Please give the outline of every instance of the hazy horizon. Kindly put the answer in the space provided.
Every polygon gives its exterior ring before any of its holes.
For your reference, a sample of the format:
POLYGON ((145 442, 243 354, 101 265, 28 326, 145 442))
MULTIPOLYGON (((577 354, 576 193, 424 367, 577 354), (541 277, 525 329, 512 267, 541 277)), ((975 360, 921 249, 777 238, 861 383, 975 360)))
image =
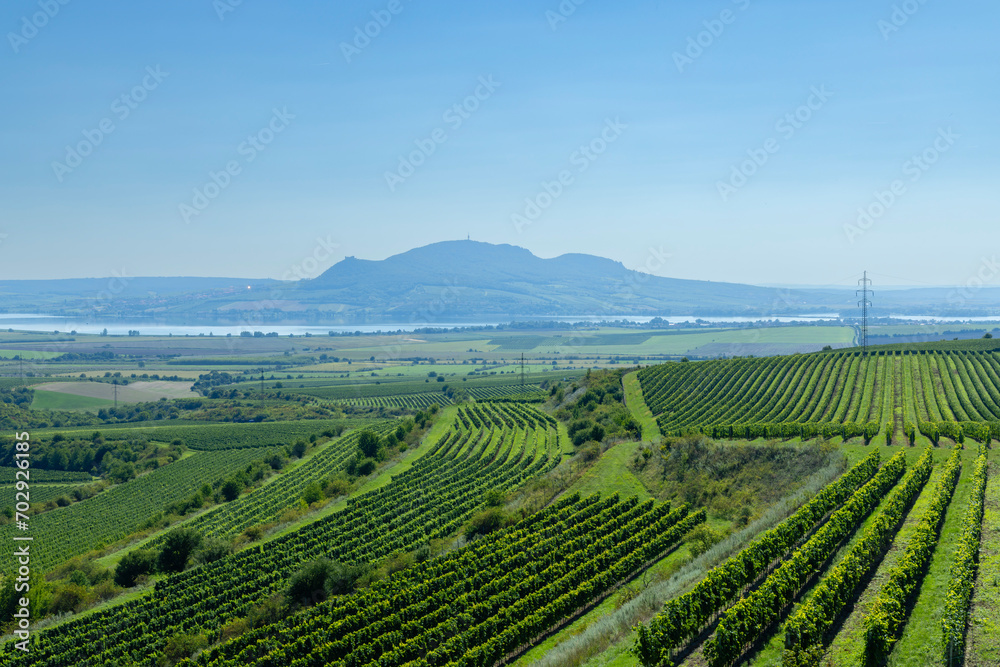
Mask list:
MULTIPOLYGON (((0 278, 0 281, 15 280, 85 280, 124 279, 128 281, 140 278, 147 279, 195 278, 218 279, 243 279, 255 281, 271 280, 292 283, 310 279, 315 276, 289 279, 280 277, 268 276, 176 274, 138 274, 134 275, 118 273, 102 275, 67 276, 59 278, 0 278)), ((852 290, 857 286, 855 282, 845 282, 841 284, 775 283, 757 283, 734 281, 719 281, 707 280, 707 282, 727 282, 767 288, 784 289, 827 289, 834 290, 841 289, 852 290)), ((878 284, 879 289, 890 291, 927 288, 952 288, 956 285, 938 284, 886 284, 878 284)), ((355 259, 370 261, 381 261, 395 255, 384 257, 351 256, 355 259)), ((431 241, 428 245, 453 241, 465 241, 469 239, 448 239, 440 241, 431 241)), ((563 255, 580 253, 564 253, 547 257, 532 253, 542 259, 552 259, 563 255)), ((637 271, 657 275, 640 266, 632 268, 637 271)), ((687 279, 683 276, 664 275, 659 277, 687 279)), ((881 274, 869 271, 869 277, 881 274)), ((299 274, 305 275, 303 269, 299 267, 299 274)), ((590 253, 582 253, 594 256, 601 257, 590 253)), ((341 257, 336 263, 347 258, 341 257)), ((317 271, 316 276, 323 272, 317 271)), ((530 252, 530 248, 523 248, 530 252)), ((986 288, 992 287, 986 284, 986 288)), ((406 253, 409 249, 401 252, 406 253)))

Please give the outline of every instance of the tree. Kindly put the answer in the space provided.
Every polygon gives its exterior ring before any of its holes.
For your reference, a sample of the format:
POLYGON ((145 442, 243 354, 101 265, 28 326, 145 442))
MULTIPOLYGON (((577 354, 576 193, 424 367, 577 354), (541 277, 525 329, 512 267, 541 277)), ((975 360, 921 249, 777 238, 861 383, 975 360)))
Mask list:
POLYGON ((115 583, 126 588, 134 586, 139 576, 149 574, 155 571, 157 557, 156 553, 150 550, 136 550, 125 554, 116 567, 114 578, 115 583))
POLYGON ((369 458, 376 458, 381 441, 378 435, 371 430, 365 429, 359 434, 358 445, 359 449, 364 457, 369 458))
POLYGON ((507 518, 504 512, 498 508, 494 507, 479 512, 473 516, 465 531, 466 538, 470 540, 478 536, 486 535, 504 526, 507 522, 507 518))
POLYGON ((689 546, 692 557, 698 557, 723 538, 723 534, 713 529, 706 524, 701 524, 689 532, 685 539, 689 546))
POLYGON ((507 496, 501 489, 493 488, 486 492, 484 499, 487 506, 492 507, 497 507, 503 505, 507 496))
POLYGON ((306 606, 322 601, 329 596, 346 594, 354 591, 358 580, 366 571, 364 566, 349 565, 323 558, 319 558, 304 565, 290 578, 286 592, 286 597, 292 604, 297 603, 306 606))
POLYGON ((159 554, 157 562, 159 570, 166 573, 182 571, 186 566, 189 558, 201 544, 202 536, 192 529, 181 528, 170 532, 166 535, 163 547, 159 554))
POLYGON ((243 486, 237 479, 230 479, 223 484, 220 490, 223 496, 226 501, 231 501, 238 497, 242 491, 243 486))
POLYGON ((200 564, 213 562, 222 558, 232 553, 232 546, 230 542, 226 540, 218 538, 211 538, 203 541, 194 556, 195 561, 200 564))
POLYGON ((318 482, 313 481, 304 489, 302 498, 308 505, 319 501, 323 497, 322 490, 318 482))

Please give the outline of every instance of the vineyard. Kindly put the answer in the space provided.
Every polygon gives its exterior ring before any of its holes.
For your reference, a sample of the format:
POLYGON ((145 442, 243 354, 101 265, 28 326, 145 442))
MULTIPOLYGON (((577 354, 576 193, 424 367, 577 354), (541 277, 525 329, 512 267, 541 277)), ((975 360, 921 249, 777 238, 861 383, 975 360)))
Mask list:
MULTIPOLYGON (((41 572, 51 568, 65 560, 115 542, 139 530, 148 518, 173 503, 190 497, 206 483, 211 483, 264 458, 276 450, 254 448, 200 452, 109 489, 87 500, 41 514, 33 517, 31 527, 34 539, 46 545, 32 560, 33 566, 41 572)), ((10 572, 14 567, 13 555, 6 549, 1 567, 4 572, 10 572)), ((14 533, 12 524, 0 526, 0 539, 10 542, 14 533)), ((33 478, 36 471, 30 471, 33 478)))
POLYGON ((980 529, 987 478, 987 450, 899 449, 879 468, 879 447, 776 527, 754 539, 745 548, 711 571, 688 592, 667 602, 659 614, 638 629, 632 650, 644 666, 702 664, 721 667, 743 662, 752 665, 813 666, 910 664, 915 653, 925 657, 921 664, 963 664, 964 645, 972 620, 969 613, 976 580, 980 529), (947 570, 947 595, 932 595, 924 578, 947 570), (962 537, 938 546, 945 526, 951 524, 962 537), (956 501, 960 479, 966 501, 956 501), (899 657, 893 653, 897 644, 907 644, 899 657), (851 611, 861 597, 865 611, 851 611), (908 620, 918 625, 910 631, 908 620))
MULTIPOLYGON (((37 643, 20 662, 27 665, 96 665, 114 662, 141 663, 151 661, 163 647, 164 639, 186 632, 203 631, 215 642, 226 623, 246 616, 252 608, 284 588, 290 576, 306 562, 322 556, 343 562, 373 562, 397 552, 411 550, 430 540, 453 534, 483 502, 484 495, 491 489, 507 491, 557 465, 562 445, 553 419, 529 407, 518 405, 493 405, 486 403, 459 409, 453 426, 435 442, 431 451, 386 485, 349 500, 344 510, 324 517, 296 531, 216 561, 163 579, 149 594, 37 633, 37 643)), ((14 649, 10 643, 0 651, 0 659, 9 660, 14 649)), ((231 457, 250 450, 235 450, 218 454, 231 457)))
MULTIPOLYGON (((269 483, 199 516, 186 524, 207 537, 230 537, 253 525, 267 523, 279 517, 285 509, 296 506, 308 485, 313 482, 321 482, 333 474, 345 469, 349 460, 356 452, 360 431, 356 430, 330 443, 303 463, 269 483)), ((397 425, 394 421, 382 421, 368 428, 381 436, 396 429, 397 425)), ((155 540, 152 545, 160 544, 155 540)))
MULTIPOLYGON (((105 440, 125 440, 139 438, 168 443, 180 439, 189 449, 207 451, 212 450, 283 446, 299 438, 304 438, 340 428, 361 428, 372 420, 358 419, 314 419, 310 420, 254 423, 234 423, 157 426, 140 426, 125 428, 60 429, 52 431, 67 437, 74 436, 88 438, 97 429, 105 440)), ((35 435, 46 435, 47 431, 38 430, 35 435)))
MULTIPOLYGON (((452 397, 445 393, 438 391, 421 393, 337 399, 337 402, 352 405, 397 408, 425 409, 434 404, 441 406, 454 404, 452 397)), ((526 396, 530 400, 536 400, 546 395, 538 389, 538 385, 528 385, 512 384, 505 385, 478 387, 469 388, 467 393, 472 398, 478 401, 513 399, 523 400, 526 396)))
MULTIPOLYGON (((62 496, 68 495, 81 485, 75 484, 52 484, 36 483, 31 485, 30 490, 31 504, 43 503, 49 500, 54 500, 62 496)), ((12 484, 8 485, 0 485, 0 502, 7 506, 13 506, 15 501, 16 487, 12 484)))
POLYGON ((936 443, 942 435, 958 441, 968 436, 981 442, 1000 437, 1000 355, 992 351, 961 350, 901 349, 862 356, 858 351, 668 364, 645 368, 639 374, 644 396, 662 432, 669 435, 698 431, 720 438, 794 437, 835 436, 872 438, 881 433, 894 440, 913 440, 918 432, 936 443))
MULTIPOLYGON (((89 482, 94 479, 90 474, 83 472, 38 469, 30 471, 30 478, 32 482, 43 483, 72 483, 89 482)), ((15 471, 18 469, 11 467, 0 467, 0 485, 13 485, 15 482, 15 471)))
POLYGON ((685 506, 672 511, 668 504, 640 503, 634 498, 620 503, 616 497, 600 500, 596 495, 583 500, 573 495, 509 528, 449 554, 424 562, 357 595, 342 597, 280 623, 258 629, 201 655, 196 664, 209 666, 288 665, 490 665, 532 643, 534 639, 567 616, 599 599, 603 594, 675 546, 690 529, 705 520, 704 511, 693 513, 685 506))
MULTIPOLYGON (((152 425, 44 430, 94 441, 138 440, 154 449, 180 440, 189 450, 179 459, 86 499, 31 516, 32 568, 54 578, 69 558, 113 545, 122 549, 97 563, 157 552, 170 541, 158 521, 215 485, 214 498, 181 524, 223 551, 170 575, 161 569, 120 598, 34 628, 30 653, 0 644, 0 664, 70 666, 182 664, 190 667, 343 665, 499 667, 506 664, 612 664, 651 667, 808 667, 1000 664, 996 551, 998 482, 994 439, 1000 438, 1000 353, 979 343, 958 347, 898 345, 864 356, 851 349, 792 356, 667 363, 628 374, 611 370, 521 384, 515 375, 422 376, 336 382, 310 378, 306 387, 274 387, 299 401, 340 405, 340 413, 373 414, 347 405, 420 411, 413 417, 152 425), (368 579, 335 593, 299 595, 291 585, 312 566, 359 567, 368 579), (775 469, 798 481, 797 468, 778 464, 809 452, 831 463, 828 474, 794 496, 768 476, 775 469), (606 619, 616 627, 598 660, 561 660, 561 649, 606 619), (730 499, 765 496, 774 487, 781 511, 762 521, 769 505, 744 507, 730 499), (244 470, 262 484, 223 495, 223 481, 244 470), (841 439, 800 444, 819 435, 841 439), (788 442, 747 443, 756 437, 788 442)), ((54 500, 93 479, 88 474, 32 469, 32 503, 54 500)), ((0 469, 0 489, 14 488, 13 469, 0 469)), ((0 541, 11 542, 13 524, 0 524, 0 541)), ((16 565, 5 550, 3 572, 16 565)))

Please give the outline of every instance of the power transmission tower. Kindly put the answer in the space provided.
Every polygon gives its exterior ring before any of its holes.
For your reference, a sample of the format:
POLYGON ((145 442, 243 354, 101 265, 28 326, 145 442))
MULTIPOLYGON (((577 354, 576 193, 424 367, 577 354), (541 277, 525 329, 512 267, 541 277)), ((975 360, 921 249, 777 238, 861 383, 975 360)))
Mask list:
POLYGON ((525 374, 524 355, 522 352, 521 357, 521 367, 520 371, 521 379, 521 387, 523 391, 525 382, 525 374))
POLYGON ((115 408, 116 410, 118 406, 117 403, 118 399, 117 398, 117 390, 118 384, 117 380, 113 380, 114 394, 114 402, 115 408))
POLYGON ((865 271, 863 278, 858 281, 862 289, 856 290, 856 295, 860 294, 862 298, 857 304, 862 308, 862 320, 860 334, 860 343, 862 347, 863 356, 867 356, 868 348, 868 309, 872 307, 872 303, 869 299, 869 294, 874 295, 874 292, 868 288, 872 281, 867 278, 867 271, 865 271))
POLYGON ((260 371, 261 374, 260 379, 261 386, 260 389, 260 396, 261 406, 263 409, 264 403, 264 370, 261 366, 260 371))

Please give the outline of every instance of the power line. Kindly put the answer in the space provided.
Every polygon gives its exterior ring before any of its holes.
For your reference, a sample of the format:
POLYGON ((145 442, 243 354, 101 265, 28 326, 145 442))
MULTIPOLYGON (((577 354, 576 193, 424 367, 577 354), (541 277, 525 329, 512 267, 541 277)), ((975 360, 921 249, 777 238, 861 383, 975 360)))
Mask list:
POLYGON ((861 290, 856 290, 856 296, 859 292, 863 298, 858 302, 862 310, 862 320, 860 336, 860 342, 862 346, 863 356, 867 356, 868 348, 868 308, 873 306, 867 295, 875 293, 868 288, 872 281, 867 278, 867 271, 865 271, 863 278, 857 281, 861 286, 861 290))

